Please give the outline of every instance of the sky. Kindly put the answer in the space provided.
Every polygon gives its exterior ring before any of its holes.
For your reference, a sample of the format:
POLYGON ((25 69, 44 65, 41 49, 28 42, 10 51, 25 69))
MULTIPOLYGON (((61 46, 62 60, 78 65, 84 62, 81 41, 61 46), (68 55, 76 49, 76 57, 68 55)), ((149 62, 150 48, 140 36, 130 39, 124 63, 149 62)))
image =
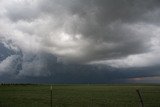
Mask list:
POLYGON ((160 4, 160 0, 0 0, 0 82, 31 83, 160 83, 160 4))

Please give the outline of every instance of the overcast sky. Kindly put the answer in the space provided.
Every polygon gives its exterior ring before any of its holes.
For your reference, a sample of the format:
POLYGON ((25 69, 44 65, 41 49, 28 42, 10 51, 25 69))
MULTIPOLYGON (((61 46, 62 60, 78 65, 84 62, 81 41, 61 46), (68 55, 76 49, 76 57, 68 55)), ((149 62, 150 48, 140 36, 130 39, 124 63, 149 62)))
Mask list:
POLYGON ((19 82, 21 80, 30 82, 37 81, 45 82, 49 81, 53 81, 53 76, 59 82, 67 81, 70 82, 125 82, 160 82, 160 26, 160 0, 0 0, 0 77, 0 81, 11 81, 12 79, 19 82))

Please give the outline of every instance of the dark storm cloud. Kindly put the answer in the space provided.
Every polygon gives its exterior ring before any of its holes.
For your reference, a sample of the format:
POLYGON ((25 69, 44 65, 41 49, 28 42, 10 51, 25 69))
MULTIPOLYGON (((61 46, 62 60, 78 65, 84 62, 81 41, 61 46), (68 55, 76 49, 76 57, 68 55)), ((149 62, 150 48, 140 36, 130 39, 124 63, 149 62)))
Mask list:
POLYGON ((118 83, 139 82, 149 82, 148 79, 149 80, 153 78, 155 80, 149 81, 152 82, 158 82, 159 80, 158 76, 160 76, 159 70, 160 68, 156 66, 152 67, 134 68, 130 68, 124 69, 114 68, 107 66, 102 65, 100 66, 89 65, 73 64, 65 64, 61 62, 60 61, 59 63, 57 58, 51 54, 42 53, 34 54, 25 54, 19 53, 16 55, 11 55, 15 53, 7 48, 3 45, 1 45, 1 49, 5 50, 3 54, 5 55, 1 54, 2 56, 6 55, 0 65, 0 73, 1 79, 0 77, 0 82, 11 83, 9 82, 24 83, 53 83, 51 82, 58 83, 118 83), (7 55, 5 52, 8 52, 8 57, 7 55), (146 79, 143 78, 147 78, 147 81, 146 79))
MULTIPOLYGON (((82 49, 84 55, 76 60, 87 62, 85 61, 91 61, 105 59, 111 59, 125 57, 129 55, 144 53, 150 51, 151 46, 150 45, 150 41, 152 34, 148 34, 148 29, 142 29, 148 27, 148 23, 158 22, 158 19, 151 17, 155 14, 151 14, 151 12, 159 11, 159 1, 156 0, 152 1, 141 1, 135 0, 131 1, 121 0, 123 1, 111 0, 104 0, 100 1, 94 0, 88 1, 84 0, 78 1, 66 1, 49 1, 44 3, 43 5, 50 4, 50 6, 46 8, 44 7, 43 9, 51 14, 53 14, 51 10, 56 10, 53 5, 56 3, 58 4, 58 9, 61 15, 64 11, 68 14, 73 17, 72 22, 66 25, 65 32, 74 35, 81 34, 86 41, 87 39, 88 45, 82 49)), ((68 60, 73 60, 76 58, 71 56, 68 60)), ((67 55, 64 59, 69 57, 67 55)))
MULTIPOLYGON (((122 70, 122 68, 146 67, 151 66, 158 66, 160 63, 158 59, 160 58, 160 35, 159 37, 160 29, 160 7, 159 9, 160 4, 159 0, 86 0, 16 0, 0 0, 0 43, 6 44, 3 46, 0 45, 0 60, 1 58, 0 66, 1 70, 0 74, 3 74, 8 75, 9 73, 21 76, 42 76, 47 77, 54 74, 67 76, 69 72, 71 75, 67 78, 79 78, 75 76, 79 76, 82 71, 88 71, 87 78, 91 75, 90 71, 95 72, 91 70, 97 66, 105 65, 103 67, 103 72, 106 72, 105 76, 111 80, 118 78, 118 70, 122 71, 120 74, 120 78, 126 75, 125 78, 131 78, 138 77, 139 73, 132 70, 128 72, 122 70), (114 70, 113 74, 106 67, 111 66, 119 69, 114 70), (138 75, 129 76, 132 72, 138 75), (10 70, 13 66, 14 71, 10 70), (6 69, 7 74, 5 72, 6 69)), ((139 77, 148 76, 153 74, 158 75, 157 71, 150 74, 148 71, 139 77)), ((96 68, 95 71, 98 71, 94 74, 96 77, 101 70, 96 68)), ((80 78, 85 77, 86 72, 79 77, 80 78)), ((102 76, 101 72, 99 78, 102 76)))
POLYGON ((9 82, 26 83, 126 83, 131 82, 129 83, 139 82, 144 83, 149 82, 158 83, 160 82, 159 77, 160 76, 158 67, 150 68, 151 67, 147 68, 127 69, 117 69, 108 67, 104 67, 100 68, 96 66, 74 65, 65 65, 61 63, 56 63, 58 64, 54 64, 54 68, 53 66, 49 68, 52 72, 47 76, 34 76, 33 74, 31 75, 21 75, 21 77, 16 78, 10 75, 3 75, 2 79, 1 77, 0 80, 2 82, 9 82), (144 77, 145 78, 150 78, 147 80, 153 80, 151 81, 145 81, 144 77), (9 79, 6 78, 10 77, 9 78, 9 79))

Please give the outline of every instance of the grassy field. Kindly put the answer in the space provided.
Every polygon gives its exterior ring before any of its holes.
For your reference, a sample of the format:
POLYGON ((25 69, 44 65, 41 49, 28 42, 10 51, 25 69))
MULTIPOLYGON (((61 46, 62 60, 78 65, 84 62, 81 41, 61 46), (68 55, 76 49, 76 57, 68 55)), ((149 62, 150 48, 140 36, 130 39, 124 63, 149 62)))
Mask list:
MULTIPOLYGON (((142 95, 142 97, 144 101, 144 106, 147 107, 160 107, 160 85, 155 85, 149 84, 151 85, 138 84, 140 85, 53 85, 52 101, 53 103, 52 107, 140 107, 140 102, 136 89, 139 89, 142 95)), ((51 94, 50 85, 0 85, 0 107, 51 107, 51 94)))

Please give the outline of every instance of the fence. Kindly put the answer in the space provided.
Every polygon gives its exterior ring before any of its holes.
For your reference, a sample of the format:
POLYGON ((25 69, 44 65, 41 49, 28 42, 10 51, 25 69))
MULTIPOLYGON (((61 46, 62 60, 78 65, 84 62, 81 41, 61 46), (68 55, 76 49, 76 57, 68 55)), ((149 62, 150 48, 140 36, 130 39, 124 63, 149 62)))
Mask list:
POLYGON ((59 88, 58 86, 52 87, 49 90, 49 86, 34 85, 19 86, 19 84, 17 89, 17 86, 0 86, 0 107, 160 107, 160 92, 159 88, 155 90, 153 90, 154 88, 150 90, 150 89, 145 90, 143 89, 136 90, 136 88, 126 90, 128 88, 121 88, 121 86, 119 90, 116 86, 116 90, 111 88, 107 89, 109 88, 104 89, 98 88, 93 89, 84 87, 82 89, 78 89, 81 87, 74 88, 62 87, 59 88))

